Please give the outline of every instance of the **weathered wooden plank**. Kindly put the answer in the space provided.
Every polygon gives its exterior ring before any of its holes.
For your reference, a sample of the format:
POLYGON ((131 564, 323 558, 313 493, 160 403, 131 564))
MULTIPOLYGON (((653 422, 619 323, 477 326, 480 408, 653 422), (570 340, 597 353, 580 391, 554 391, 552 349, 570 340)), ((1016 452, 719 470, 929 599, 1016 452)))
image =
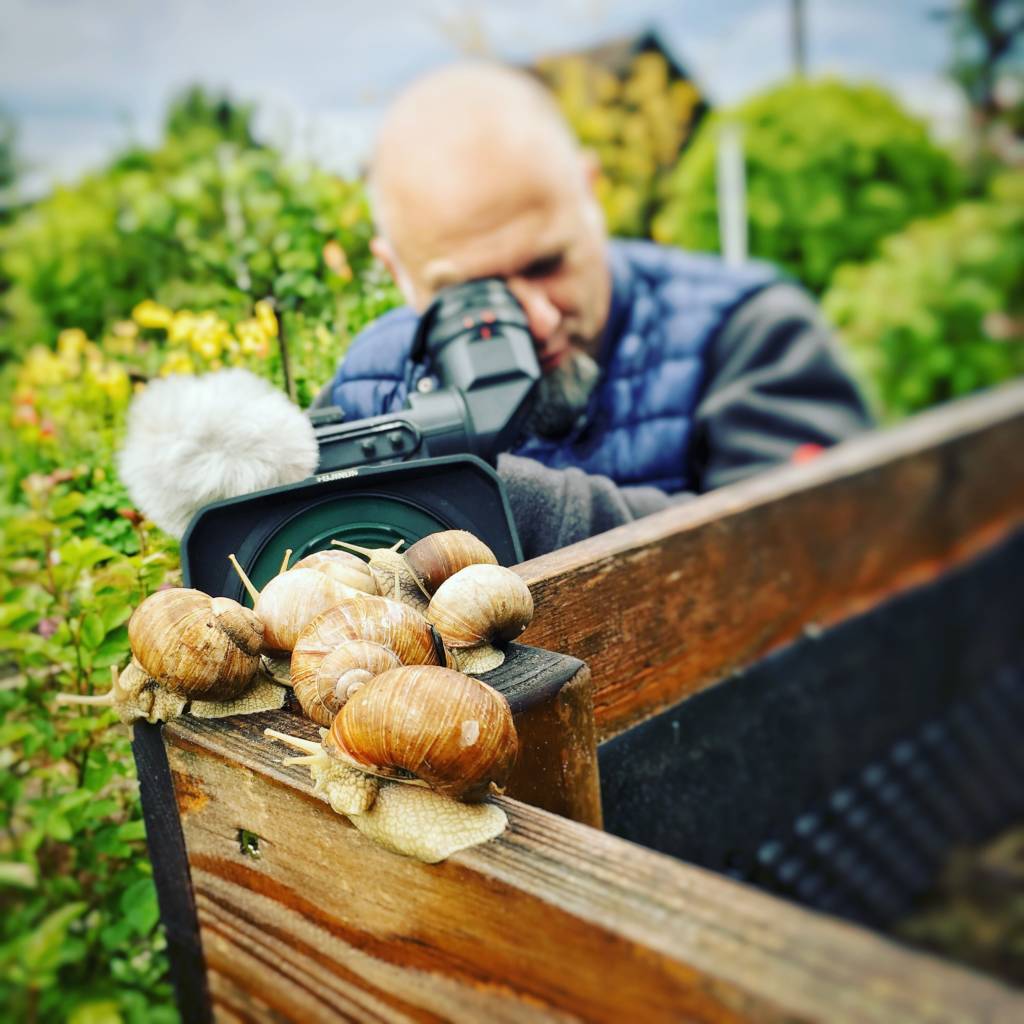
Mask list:
POLYGON ((1008 1021, 1021 1018, 1024 1001, 996 982, 921 955, 587 827, 504 798, 511 828, 499 839, 429 867, 377 848, 315 798, 301 770, 262 763, 254 771, 241 766, 225 736, 183 719, 165 730, 189 858, 215 1013, 219 1020, 502 1021, 567 1020, 608 1021, 1008 1021), (241 828, 258 837, 258 859, 243 854, 237 840, 241 828))
MULTIPOLYGON (((504 665, 479 677, 507 697, 519 736, 519 754, 505 790, 510 796, 599 828, 602 822, 601 803, 590 675, 586 666, 576 659, 512 643, 504 665)), ((243 766, 274 771, 279 760, 293 753, 263 737, 263 729, 269 727, 313 740, 318 738, 317 725, 304 717, 294 700, 282 712, 197 721, 193 727, 197 732, 219 737, 218 741, 243 766)))
POLYGON ((887 594, 927 580, 996 542, 1024 520, 1024 382, 927 412, 897 427, 848 442, 811 463, 770 472, 516 567, 533 591, 537 613, 524 641, 581 657, 592 669, 599 740, 610 737, 722 678, 797 635, 809 623, 831 623, 871 606, 887 594))

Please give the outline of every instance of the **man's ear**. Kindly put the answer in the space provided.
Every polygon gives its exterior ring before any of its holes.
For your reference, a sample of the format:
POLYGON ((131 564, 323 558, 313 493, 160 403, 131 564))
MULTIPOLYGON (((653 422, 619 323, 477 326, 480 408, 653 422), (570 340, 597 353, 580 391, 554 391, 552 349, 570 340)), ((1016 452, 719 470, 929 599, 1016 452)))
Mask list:
POLYGON ((585 149, 579 151, 579 160, 584 180, 592 194, 596 194, 596 185, 601 172, 601 167, 599 159, 597 155, 594 151, 585 149))
POLYGON ((400 262, 391 243, 384 236, 376 236, 370 240, 370 251, 386 268, 395 284, 398 288, 407 304, 416 307, 416 296, 412 283, 400 262))

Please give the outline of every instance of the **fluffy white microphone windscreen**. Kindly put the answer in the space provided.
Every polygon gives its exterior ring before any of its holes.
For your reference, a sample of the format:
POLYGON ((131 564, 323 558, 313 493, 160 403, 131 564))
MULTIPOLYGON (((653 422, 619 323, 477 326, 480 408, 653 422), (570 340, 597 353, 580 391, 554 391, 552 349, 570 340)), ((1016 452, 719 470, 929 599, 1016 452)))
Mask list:
POLYGON ((164 531, 180 539, 196 510, 211 502, 300 481, 314 473, 319 455, 314 430, 308 418, 269 382, 243 369, 231 369, 199 376, 173 376, 150 383, 130 404, 126 441, 118 457, 118 471, 136 506, 164 531))

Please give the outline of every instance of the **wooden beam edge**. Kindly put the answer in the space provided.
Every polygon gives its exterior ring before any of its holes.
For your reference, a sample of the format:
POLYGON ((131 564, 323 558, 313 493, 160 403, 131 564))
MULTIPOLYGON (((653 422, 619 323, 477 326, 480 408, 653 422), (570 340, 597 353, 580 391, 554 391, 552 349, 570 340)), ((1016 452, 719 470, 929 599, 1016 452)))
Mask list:
MULTIPOLYGON (((635 966, 651 984, 677 986, 680 997, 696 989, 746 1018, 830 1021, 907 1021, 1014 1020, 1024 1013, 1024 999, 997 981, 912 951, 864 930, 815 914, 726 878, 508 798, 495 799, 509 816, 509 829, 496 840, 455 855, 441 866, 411 865, 418 875, 417 891, 431 885, 432 872, 455 873, 481 915, 505 921, 514 934, 517 899, 537 901, 575 921, 581 936, 603 935, 645 951, 635 966)), ((179 722, 164 732, 169 745, 236 765, 229 748, 179 722)), ((337 818, 338 842, 361 843, 360 860, 368 879, 392 875, 391 853, 368 844, 343 818, 337 818)), ((332 814, 313 794, 310 782, 292 769, 278 772, 262 766, 252 770, 332 814)), ((566 940, 564 956, 573 957, 572 940, 566 940)), ((432 935, 420 932, 417 942, 432 942, 432 935)), ((465 921, 457 927, 473 931, 475 922, 465 921)), ((488 950, 481 944, 480 959, 485 962, 488 950)), ((505 980, 515 990, 516 977, 505 980)))

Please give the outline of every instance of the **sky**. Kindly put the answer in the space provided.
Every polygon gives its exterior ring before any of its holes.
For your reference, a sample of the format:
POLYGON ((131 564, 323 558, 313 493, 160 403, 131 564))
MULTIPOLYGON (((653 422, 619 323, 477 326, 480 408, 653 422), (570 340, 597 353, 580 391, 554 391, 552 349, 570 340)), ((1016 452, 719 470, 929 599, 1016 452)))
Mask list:
MULTIPOLYGON (((100 165, 129 142, 155 143, 169 98, 192 82, 223 89, 258 106, 257 133, 269 142, 343 173, 353 173, 388 99, 415 75, 474 51, 519 63, 656 27, 714 105, 732 104, 786 76, 790 67, 789 0, 405 0, 272 0, 0 0, 0 105, 16 118, 24 192, 33 195, 100 165)), ((942 76, 950 57, 949 28, 929 15, 953 0, 805 0, 809 71, 879 81, 934 123, 941 134, 954 134, 963 114, 959 94, 942 76)))

